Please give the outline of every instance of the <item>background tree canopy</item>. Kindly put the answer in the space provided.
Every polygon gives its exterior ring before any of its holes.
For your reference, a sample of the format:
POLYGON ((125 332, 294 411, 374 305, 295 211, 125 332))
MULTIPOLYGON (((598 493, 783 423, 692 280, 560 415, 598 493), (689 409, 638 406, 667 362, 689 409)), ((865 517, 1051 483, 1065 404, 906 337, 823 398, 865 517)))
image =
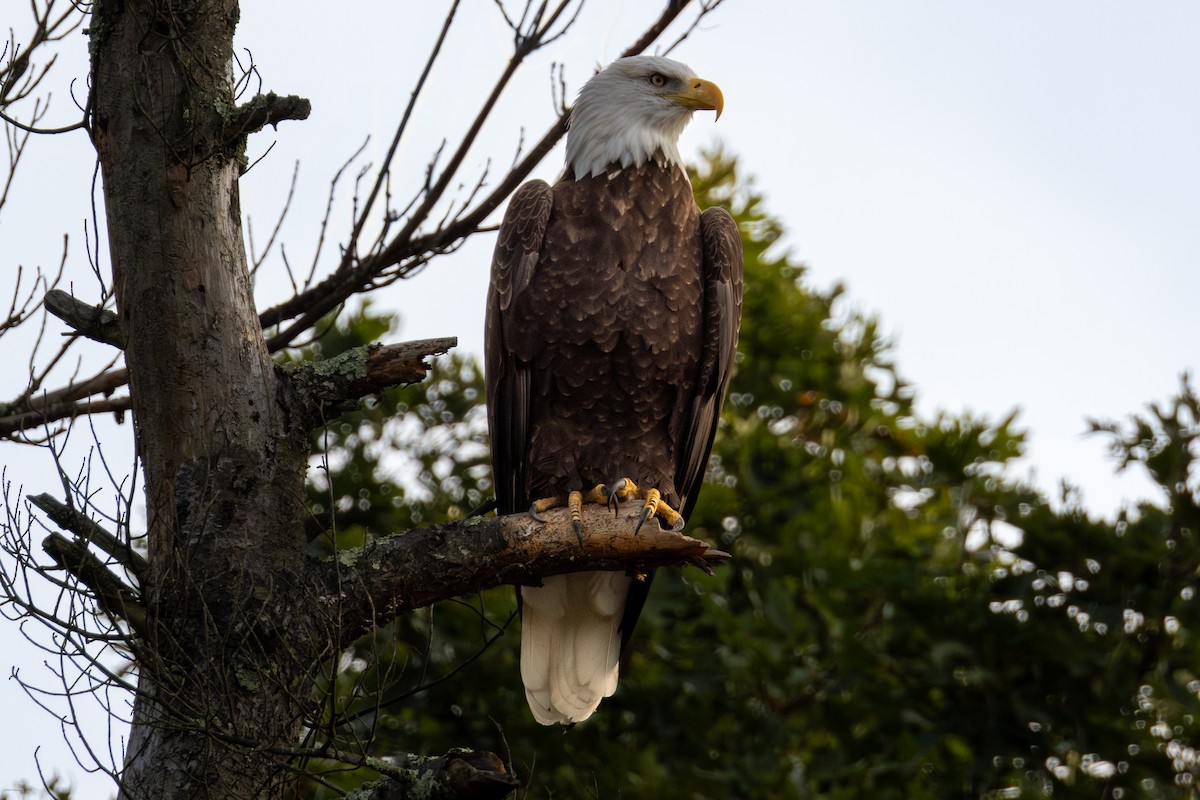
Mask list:
MULTIPOLYGON (((839 305, 840 286, 824 293, 803 285, 803 266, 777 244, 783 229, 728 153, 711 152, 692 176, 698 202, 729 207, 741 225, 746 253, 745 307, 737 369, 704 491, 688 532, 734 553, 733 563, 710 576, 694 570, 660 575, 627 657, 620 689, 592 719, 564 734, 533 723, 520 689, 514 593, 505 587, 400 620, 344 653, 321 688, 333 719, 348 709, 354 724, 337 731, 346 740, 375 735, 387 750, 438 752, 468 740, 508 754, 532 797, 716 798, 1193 797, 1195 780, 1200 654, 1194 637, 1200 521, 1192 462, 1200 405, 1185 376, 1179 395, 1122 424, 1093 423, 1110 440, 1120 468, 1147 469, 1162 489, 1161 502, 1125 510, 1112 522, 1090 519, 1069 486, 1055 504, 1005 472, 1024 444, 1013 413, 1000 421, 943 413, 930 420, 919 416, 874 319, 839 305)), ((472 357, 451 356, 423 384, 397 390, 321 431, 310 483, 312 515, 337 531, 311 541, 316 552, 359 545, 367 535, 463 516, 490 496, 481 368, 472 357)), ((367 306, 340 320, 306 356, 317 358, 375 340, 397 323, 367 306)), ((309 784, 310 797, 330 797, 364 778, 329 762, 325 785, 309 784)))

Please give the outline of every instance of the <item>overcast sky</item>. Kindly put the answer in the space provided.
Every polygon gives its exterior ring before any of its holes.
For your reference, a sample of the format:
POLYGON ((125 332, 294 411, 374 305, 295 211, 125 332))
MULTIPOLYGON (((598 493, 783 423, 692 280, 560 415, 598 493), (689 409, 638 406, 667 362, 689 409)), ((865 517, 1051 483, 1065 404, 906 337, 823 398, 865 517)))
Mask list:
MULTIPOLYGON (((786 243, 809 267, 807 281, 821 288, 843 281, 852 307, 879 315, 923 410, 969 411, 997 417, 1018 406, 1032 445, 1017 474, 1031 475, 1050 493, 1062 477, 1082 485, 1088 507, 1104 515, 1151 490, 1140 476, 1113 477, 1102 439, 1082 437, 1085 417, 1121 417, 1175 391, 1181 371, 1197 368, 1200 222, 1200 4, 1184 1, 1141 4, 1101 0, 884 3, 729 0, 674 54, 725 90, 726 108, 720 123, 701 113, 684 136, 685 156, 720 141, 735 154, 789 231, 786 243)), ((365 160, 382 157, 445 3, 352 2, 334 17, 314 0, 292 3, 282 18, 266 3, 245 3, 238 45, 251 50, 267 90, 305 95, 313 101, 313 118, 255 136, 252 157, 274 147, 243 181, 242 202, 261 244, 282 204, 295 160, 302 161, 299 188, 283 237, 293 265, 309 261, 331 174, 371 134, 365 160)), ((83 222, 87 217, 93 164, 85 137, 78 134, 35 143, 0 222, 1 270, 56 263, 64 232, 72 236, 70 275, 81 297, 98 294, 85 260, 83 222)), ((537 137, 551 120, 549 62, 563 61, 572 95, 594 68, 616 57, 646 22, 645 2, 591 3, 570 36, 533 60, 467 162, 508 164, 524 124, 537 137)), ((447 45, 447 59, 418 110, 421 127, 400 153, 400 174, 415 182, 442 137, 454 139, 506 58, 511 40, 490 1, 467 0, 447 45)), ((399 339, 457 334, 463 349, 479 353, 491 236, 485 234, 414 279, 376 294, 376 303, 404 313, 399 339)), ((42 765, 72 775, 84 796, 106 796, 104 780, 85 777, 59 743, 58 726, 9 680, 0 682, 0 706, 10 714, 0 731, 0 790, 36 774, 31 751, 40 743, 42 765)), ((57 489, 46 452, 1 446, 7 478, 31 493, 57 489)), ((50 124, 71 122, 67 85, 85 73, 86 40, 77 34, 64 50, 50 124)), ((40 654, 0 621, 0 652, 14 653, 23 677, 50 686, 40 654)), ((4 400, 20 392, 24 340, 4 339, 4 400)), ((282 298, 286 292, 276 251, 257 286, 263 303, 282 298)), ((551 180, 561 168, 561 148, 538 173, 551 180)), ((111 444, 114 463, 128 464, 128 450, 111 444)), ((77 435, 73 456, 81 459, 89 443, 77 435)), ((345 231, 345 204, 333 230, 345 231)), ((4 19, 19 32, 24 20, 4 19)))

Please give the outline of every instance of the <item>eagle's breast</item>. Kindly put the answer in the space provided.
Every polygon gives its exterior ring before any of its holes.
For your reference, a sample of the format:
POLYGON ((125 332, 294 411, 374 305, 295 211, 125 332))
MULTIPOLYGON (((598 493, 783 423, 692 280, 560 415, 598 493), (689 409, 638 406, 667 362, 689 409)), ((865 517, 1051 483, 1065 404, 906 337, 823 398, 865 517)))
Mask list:
POLYGON ((640 167, 577 180, 566 178, 554 186, 553 208, 535 271, 509 319, 505 337, 514 344, 514 355, 533 368, 530 463, 532 493, 557 493, 587 485, 624 476, 673 484, 679 422, 694 388, 702 344, 703 295, 699 216, 687 178, 679 168, 650 162, 640 167))

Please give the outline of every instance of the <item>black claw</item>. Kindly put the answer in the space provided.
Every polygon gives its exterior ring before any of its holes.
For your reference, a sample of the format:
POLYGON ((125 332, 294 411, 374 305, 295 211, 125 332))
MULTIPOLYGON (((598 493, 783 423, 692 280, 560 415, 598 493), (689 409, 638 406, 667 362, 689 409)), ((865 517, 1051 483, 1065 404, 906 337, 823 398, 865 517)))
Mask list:
POLYGON ((640 529, 644 524, 652 515, 652 509, 648 508, 645 508, 640 516, 634 531, 635 536, 640 530, 640 529))
POLYGON ((681 515, 677 520, 672 526, 670 530, 676 533, 681 533, 684 529, 686 522, 681 515))
POLYGON ((531 518, 540 523, 544 524, 548 521, 538 513, 536 506, 536 504, 532 504, 528 512, 531 518))
POLYGON ((602 491, 608 497, 607 506, 613 510, 614 516, 618 516, 620 500, 617 493, 626 486, 626 479, 622 478, 611 484, 604 486, 602 491))
POLYGON ((583 535, 583 527, 581 521, 577 520, 573 520, 573 528, 577 536, 578 541, 581 548, 584 548, 583 535))

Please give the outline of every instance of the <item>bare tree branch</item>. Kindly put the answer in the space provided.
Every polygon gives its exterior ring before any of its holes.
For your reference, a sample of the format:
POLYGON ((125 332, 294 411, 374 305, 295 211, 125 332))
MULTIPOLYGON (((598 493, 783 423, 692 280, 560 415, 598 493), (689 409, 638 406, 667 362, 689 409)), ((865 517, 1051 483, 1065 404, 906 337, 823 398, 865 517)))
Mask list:
POLYGON ((145 579, 148 567, 144 558, 133 550, 130 546, 79 510, 44 493, 27 497, 28 501, 41 510, 56 524, 63 529, 72 532, 87 544, 94 544, 137 578, 139 582, 145 579))
POLYGON ((136 593, 107 568, 101 560, 91 553, 84 541, 72 541, 56 533, 48 536, 42 543, 43 550, 62 568, 73 575, 93 592, 99 605, 109 616, 124 619, 138 636, 145 638, 147 631, 146 609, 137 601, 136 593))
MULTIPOLYGON (((457 337, 413 341, 391 345, 375 345, 353 348, 332 358, 319 361, 300 361, 288 366, 293 386, 303 397, 316 404, 341 404, 401 384, 415 383, 423 380, 431 366, 424 360, 431 356, 443 354, 457 345, 457 337)), ((313 421, 314 425, 320 423, 321 418, 318 414, 313 421)))
MULTIPOLYGON (((43 299, 38 299, 42 294, 54 290, 60 281, 64 270, 67 256, 67 237, 64 236, 64 244, 62 257, 58 271, 51 280, 40 268, 35 271, 34 278, 27 292, 22 295, 22 285, 25 275, 25 270, 21 265, 17 265, 17 272, 9 308, 5 317, 0 320, 0 336, 6 331, 18 327, 33 315, 43 305, 43 299)), ((0 197, 0 206, 4 198, 0 197)))
POLYGON ((460 0, 455 0, 447 12, 443 25, 422 71, 418 78, 394 135, 376 180, 361 212, 355 222, 344 251, 343 266, 349 264, 349 256, 357 251, 357 242, 373 208, 377 197, 390 172, 390 166, 400 143, 410 123, 414 109, 443 46, 447 35, 453 23, 460 0))
POLYGON ((52 56, 42 66, 34 65, 33 58, 39 48, 48 43, 62 40, 82 24, 83 15, 73 2, 66 2, 57 14, 55 10, 58 0, 46 0, 39 11, 37 0, 30 3, 34 19, 33 31, 23 43, 19 43, 12 33, 0 54, 0 109, 13 104, 32 94, 53 65, 56 57, 52 56))
POLYGON ((93 340, 119 348, 124 347, 124 338, 116 314, 101 306, 93 306, 78 300, 68 293, 60 290, 52 290, 46 293, 44 301, 46 310, 70 326, 77 334, 93 340))
POLYGON ((637 573, 654 567, 692 565, 707 569, 730 556, 696 539, 646 524, 636 536, 632 536, 641 508, 629 503, 618 515, 600 506, 584 506, 582 547, 565 508, 547 513, 545 525, 526 514, 474 518, 388 536, 361 548, 341 552, 320 571, 330 603, 340 603, 340 617, 346 631, 365 631, 373 624, 386 624, 400 614, 443 600, 506 583, 537 585, 544 576, 591 570, 625 570, 637 573))
MULTIPOLYGON (((277 239, 284 222, 292 205, 299 175, 300 162, 297 160, 294 164, 292 176, 283 206, 270 235, 261 252, 256 255, 255 250, 252 220, 247 216, 247 222, 248 250, 251 262, 251 276, 256 275, 277 239)), ((298 290, 293 276, 292 280, 293 292, 298 290)))
MULTIPOLYGON (((440 179, 428 188, 419 207, 410 214, 407 223, 385 246, 355 263, 351 257, 355 248, 346 246, 342 262, 327 279, 262 314, 265 326, 293 319, 293 323, 267 342, 272 348, 287 345, 301 333, 352 295, 370 286, 374 277, 395 266, 405 273, 405 262, 426 258, 475 233, 484 220, 519 186, 565 134, 570 108, 565 109, 525 158, 504 176, 493 191, 448 226, 420 235, 416 232, 440 200, 503 90, 526 56, 545 43, 543 39, 558 35, 549 30, 568 5, 564 3, 559 5, 549 20, 536 31, 530 31, 517 39, 514 55, 442 173, 440 179)), ((646 30, 636 43, 621 53, 626 56, 643 52, 674 22, 688 5, 687 0, 670 0, 659 16, 646 30)), ((700 16, 709 12, 702 6, 700 16)))
POLYGON ((14 404, 0 404, 0 436, 10 436, 15 433, 65 419, 73 419, 79 415, 127 409, 127 404, 119 408, 104 401, 86 399, 98 394, 108 396, 128 383, 128 370, 123 368, 106 371, 80 382, 69 384, 61 389, 24 398, 14 404))
POLYGON ((238 107, 226 122, 224 133, 226 146, 232 146, 250 134, 258 131, 268 125, 275 127, 279 122, 287 120, 305 120, 311 113, 311 102, 296 95, 280 96, 272 91, 264 95, 259 94, 243 105, 238 107))

